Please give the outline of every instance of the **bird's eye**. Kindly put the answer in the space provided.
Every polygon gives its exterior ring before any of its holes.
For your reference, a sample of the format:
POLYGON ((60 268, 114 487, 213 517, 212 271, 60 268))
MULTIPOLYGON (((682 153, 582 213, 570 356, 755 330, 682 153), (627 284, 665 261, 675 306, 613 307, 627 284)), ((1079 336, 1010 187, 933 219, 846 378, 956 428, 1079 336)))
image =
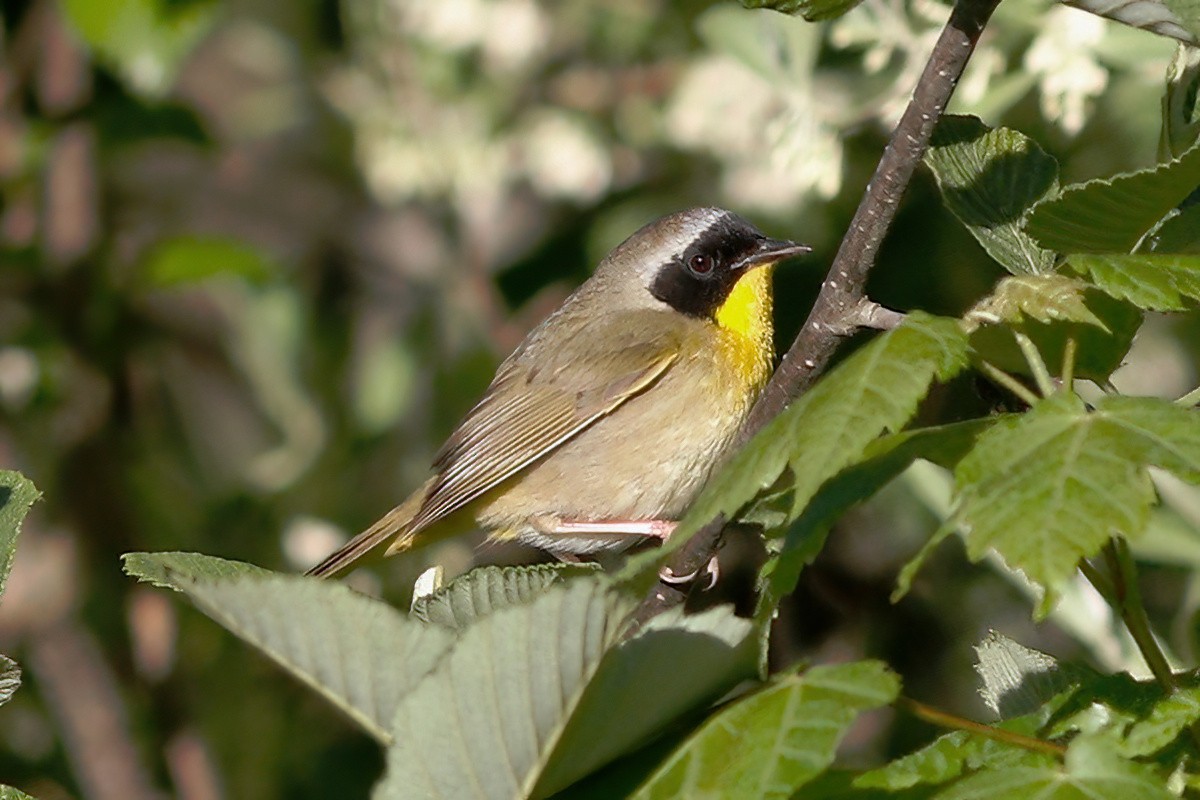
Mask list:
POLYGON ((706 254, 699 253, 690 257, 687 263, 689 270, 695 274, 700 275, 704 275, 712 271, 714 265, 712 257, 706 254))

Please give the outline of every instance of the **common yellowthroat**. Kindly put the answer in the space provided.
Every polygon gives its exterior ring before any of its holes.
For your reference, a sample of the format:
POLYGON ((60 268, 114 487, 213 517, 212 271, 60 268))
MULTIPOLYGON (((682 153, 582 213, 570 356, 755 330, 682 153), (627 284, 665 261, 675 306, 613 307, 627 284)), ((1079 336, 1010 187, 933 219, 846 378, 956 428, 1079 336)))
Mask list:
POLYGON ((389 555, 456 528, 452 520, 472 519, 494 539, 518 539, 566 558, 625 547, 648 538, 665 539, 724 455, 770 374, 773 356, 771 266, 783 259, 810 251, 804 244, 768 238, 743 218, 719 208, 698 208, 672 214, 644 226, 606 256, 591 277, 529 335, 499 367, 490 386, 435 457, 430 478, 405 501, 308 572, 322 577, 341 571, 392 536, 389 555))

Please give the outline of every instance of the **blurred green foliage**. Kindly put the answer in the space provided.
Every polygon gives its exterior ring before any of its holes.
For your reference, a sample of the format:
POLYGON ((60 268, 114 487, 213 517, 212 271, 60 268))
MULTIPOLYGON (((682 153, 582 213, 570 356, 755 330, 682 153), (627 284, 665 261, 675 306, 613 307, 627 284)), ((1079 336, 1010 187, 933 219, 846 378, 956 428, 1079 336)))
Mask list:
MULTIPOLYGON (((259 0, 3 0, 0 20, 0 466, 21 468, 46 495, 31 517, 0 617, 0 649, 25 664, 25 686, 0 712, 0 777, 39 797, 287 797, 364 796, 383 766, 373 743, 212 623, 120 575, 119 554, 132 550, 199 550, 284 570, 301 569, 400 499, 422 476, 433 450, 486 384, 496 363, 615 244, 654 215, 702 203, 735 207, 771 231, 813 243, 813 259, 777 279, 780 342, 796 330, 947 9, 931 0, 869 1, 828 25, 721 4, 635 0, 359 0, 270 3, 259 0)), ((994 573, 964 569, 961 551, 938 552, 904 603, 886 606, 893 575, 936 523, 939 479, 914 472, 844 521, 779 617, 774 659, 880 656, 902 673, 910 695, 932 690, 967 714, 976 709, 968 646, 986 623, 1065 656, 1078 649, 1114 669, 1130 658, 1115 635, 1090 641, 1069 624, 1032 631, 1022 591, 994 573)), ((1156 159, 1162 79, 1173 50, 1168 41, 1036 0, 1006 0, 962 84, 955 109, 1024 131, 1057 158, 1063 182, 1146 166, 1156 159)), ((914 184, 872 279, 872 297, 890 307, 960 314, 992 287, 1001 271, 950 215, 928 176, 914 184)), ((1176 396, 1196 384, 1197 324, 1155 318, 1141 333, 1139 359, 1116 381, 1127 391, 1176 396)), ((459 572, 474 561, 532 561, 536 552, 456 542, 357 576, 357 587, 402 602, 415 574, 432 558, 459 572)), ((1166 607, 1189 576, 1176 562, 1157 571, 1146 601, 1187 648, 1196 603, 1166 607)), ((901 751, 928 733, 916 725, 875 722, 849 736, 852 758, 901 751)), ((996 402, 963 379, 933 398, 926 421, 965 419, 996 402)), ((733 542, 722 596, 747 608, 756 547, 733 542)))

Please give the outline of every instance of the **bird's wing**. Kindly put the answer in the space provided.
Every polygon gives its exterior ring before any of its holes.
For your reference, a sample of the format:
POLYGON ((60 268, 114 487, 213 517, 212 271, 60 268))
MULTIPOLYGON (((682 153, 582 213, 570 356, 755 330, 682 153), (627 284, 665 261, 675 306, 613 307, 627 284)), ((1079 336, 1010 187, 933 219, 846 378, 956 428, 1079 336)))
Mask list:
POLYGON ((667 335, 646 336, 657 327, 644 318, 618 314, 599 325, 591 325, 577 334, 576 339, 553 351, 529 348, 516 353, 501 367, 489 389, 442 448, 434 462, 435 476, 420 508, 407 530, 410 534, 455 511, 549 453, 654 384, 679 356, 679 337, 667 335))

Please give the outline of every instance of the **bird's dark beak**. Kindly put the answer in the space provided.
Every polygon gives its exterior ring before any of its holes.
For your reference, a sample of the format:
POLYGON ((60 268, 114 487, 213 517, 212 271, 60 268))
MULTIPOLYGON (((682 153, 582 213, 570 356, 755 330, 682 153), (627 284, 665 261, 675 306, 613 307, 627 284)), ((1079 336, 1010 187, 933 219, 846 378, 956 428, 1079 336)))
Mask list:
POLYGON ((811 247, 793 241, 764 238, 758 240, 754 248, 735 265, 735 270, 744 271, 756 267, 775 263, 788 258, 811 252, 811 247))

